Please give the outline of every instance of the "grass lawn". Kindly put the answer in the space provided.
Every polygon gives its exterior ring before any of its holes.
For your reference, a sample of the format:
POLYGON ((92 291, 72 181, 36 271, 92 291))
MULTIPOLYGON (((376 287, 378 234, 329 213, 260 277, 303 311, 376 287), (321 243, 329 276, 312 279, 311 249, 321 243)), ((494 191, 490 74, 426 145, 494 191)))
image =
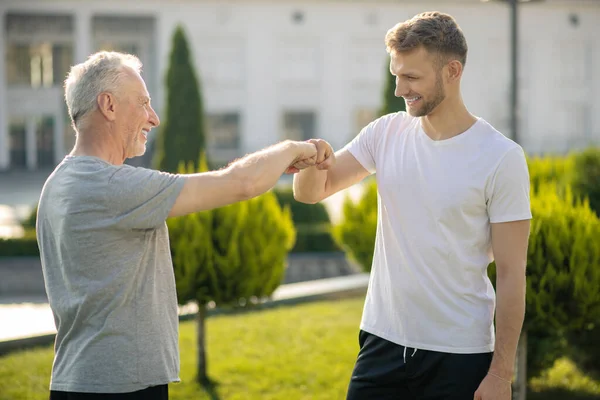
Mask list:
MULTIPOLYGON (((180 333, 181 355, 181 383, 170 385, 170 397, 175 400, 193 399, 254 400, 344 399, 348 381, 358 349, 357 338, 363 298, 356 298, 283 307, 236 315, 222 315, 209 318, 207 322, 208 360, 209 374, 216 383, 216 388, 209 393, 194 383, 196 350, 195 343, 195 322, 182 322, 180 333)), ((0 400, 47 400, 49 378, 53 353, 50 347, 11 354, 0 358, 0 400)), ((577 378, 581 385, 569 388, 550 373, 544 380, 536 381, 538 393, 532 393, 529 400, 567 400, 600 398, 600 384, 584 376, 572 366, 560 364, 561 373, 577 378)))

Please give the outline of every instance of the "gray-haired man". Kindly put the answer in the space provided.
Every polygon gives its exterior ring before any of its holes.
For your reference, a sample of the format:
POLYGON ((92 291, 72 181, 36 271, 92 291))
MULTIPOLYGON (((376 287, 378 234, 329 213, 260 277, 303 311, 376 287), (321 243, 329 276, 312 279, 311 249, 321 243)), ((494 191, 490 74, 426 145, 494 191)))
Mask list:
POLYGON ((168 399, 168 383, 179 380, 178 324, 175 286, 166 223, 166 218, 213 208, 254 197, 272 188, 283 173, 296 171, 292 164, 315 165, 317 149, 313 143, 287 141, 247 156, 219 171, 186 175, 177 175, 124 165, 124 159, 142 155, 145 151, 148 131, 159 125, 159 119, 150 104, 150 97, 140 73, 142 63, 134 56, 111 52, 93 54, 86 62, 73 67, 65 83, 65 98, 77 137, 73 150, 56 168, 44 185, 39 204, 37 231, 46 289, 57 327, 54 362, 50 387, 50 399, 146 399, 168 399))

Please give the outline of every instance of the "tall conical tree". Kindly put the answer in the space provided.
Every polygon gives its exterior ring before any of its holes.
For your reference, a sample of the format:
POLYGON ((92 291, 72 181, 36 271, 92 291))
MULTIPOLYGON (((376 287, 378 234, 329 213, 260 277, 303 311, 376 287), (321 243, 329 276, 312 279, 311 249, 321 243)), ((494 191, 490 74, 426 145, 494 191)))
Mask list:
POLYGON ((387 114, 406 110, 405 102, 403 98, 395 96, 395 87, 396 89, 395 77, 390 73, 389 66, 389 56, 385 71, 386 76, 386 81, 384 86, 382 107, 379 111, 379 117, 387 114))
POLYGON ((180 162, 187 163, 192 162, 197 168, 198 154, 202 153, 205 147, 204 116, 199 82, 197 78, 183 28, 178 26, 173 35, 169 66, 166 78, 167 97, 166 108, 166 117, 158 134, 156 152, 154 156, 154 165, 156 169, 176 173, 180 162))

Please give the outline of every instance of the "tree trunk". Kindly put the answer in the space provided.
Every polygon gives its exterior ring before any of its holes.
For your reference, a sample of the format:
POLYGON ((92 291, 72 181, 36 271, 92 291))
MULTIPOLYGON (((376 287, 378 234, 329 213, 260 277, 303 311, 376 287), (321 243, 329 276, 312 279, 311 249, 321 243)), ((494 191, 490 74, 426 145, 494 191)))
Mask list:
POLYGON ((513 384, 513 400, 526 400, 527 390, 527 334, 526 330, 523 330, 518 343, 515 367, 516 378, 513 384))
POLYGON ((197 358, 197 382, 205 386, 208 382, 207 368, 206 355, 206 349, 205 345, 206 341, 205 325, 206 309, 205 305, 199 304, 197 316, 197 347, 198 351, 197 358))

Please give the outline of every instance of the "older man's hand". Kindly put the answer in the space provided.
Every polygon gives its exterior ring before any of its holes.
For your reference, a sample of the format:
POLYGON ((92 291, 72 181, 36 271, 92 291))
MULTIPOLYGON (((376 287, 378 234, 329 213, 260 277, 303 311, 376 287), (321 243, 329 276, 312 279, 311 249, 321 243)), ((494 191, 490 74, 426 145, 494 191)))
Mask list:
POLYGON ((316 148, 317 152, 315 160, 311 159, 299 160, 289 167, 286 173, 296 173, 304 169, 314 166, 319 170, 326 170, 335 164, 335 154, 331 145, 327 141, 320 139, 311 139, 306 142, 313 144, 316 148))

